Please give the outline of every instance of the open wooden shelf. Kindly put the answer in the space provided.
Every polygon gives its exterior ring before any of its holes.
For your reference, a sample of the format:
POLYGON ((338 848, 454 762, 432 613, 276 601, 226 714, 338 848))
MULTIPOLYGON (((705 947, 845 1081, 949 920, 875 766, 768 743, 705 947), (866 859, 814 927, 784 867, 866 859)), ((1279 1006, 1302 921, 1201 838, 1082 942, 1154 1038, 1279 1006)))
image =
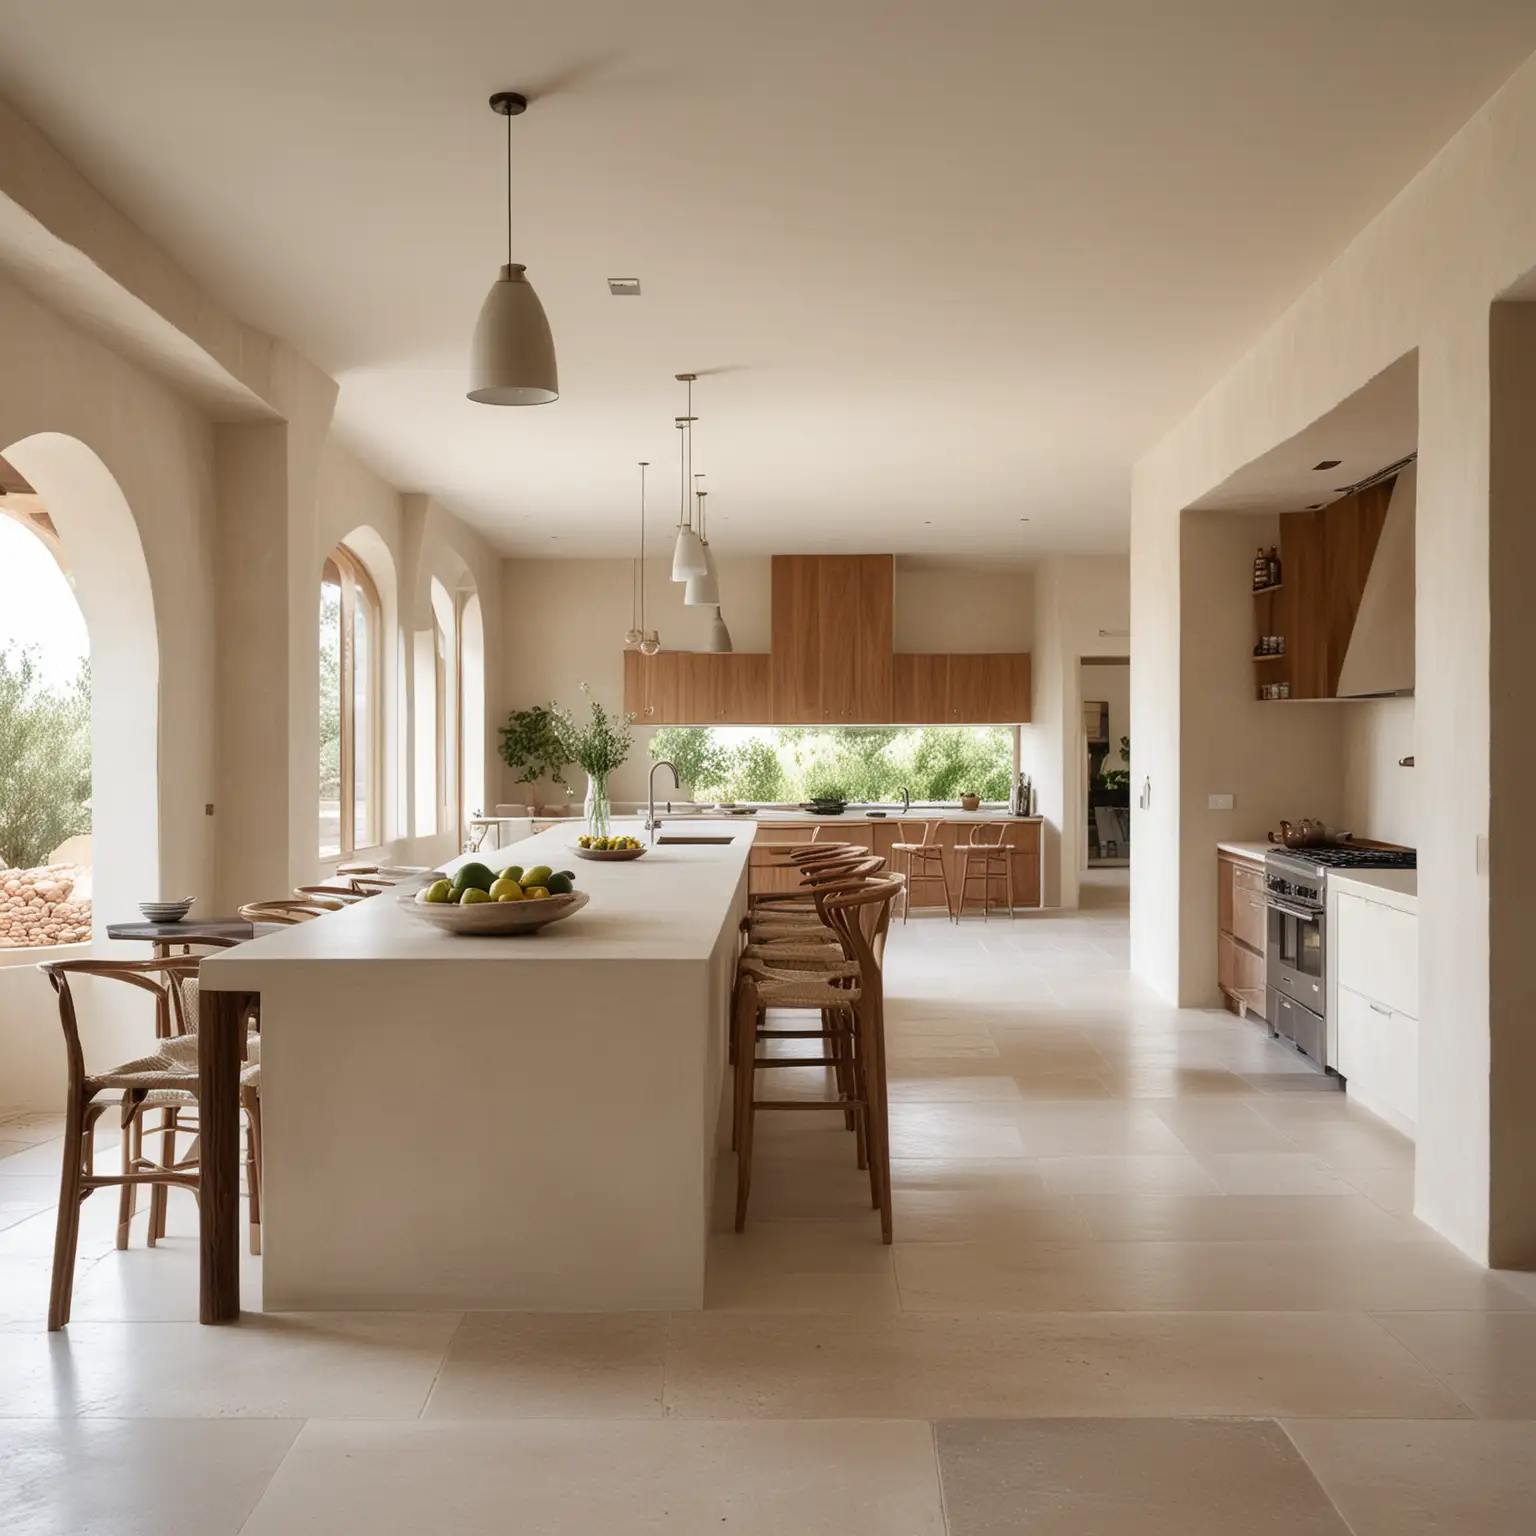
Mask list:
POLYGON ((1262 587, 1252 589, 1252 595, 1257 596, 1266 595, 1283 589, 1284 583, 1281 582, 1262 587))
POLYGON ((1253 654, 1252 660, 1257 663, 1264 663, 1282 661, 1287 659, 1286 655, 1283 651, 1278 653, 1262 654, 1253 654))

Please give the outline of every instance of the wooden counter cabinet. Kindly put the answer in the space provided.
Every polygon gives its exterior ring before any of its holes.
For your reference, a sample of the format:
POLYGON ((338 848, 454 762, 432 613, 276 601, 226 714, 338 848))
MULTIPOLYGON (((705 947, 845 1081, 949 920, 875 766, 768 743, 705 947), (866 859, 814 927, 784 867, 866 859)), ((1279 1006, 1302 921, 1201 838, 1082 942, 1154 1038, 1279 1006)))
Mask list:
POLYGON ((1218 982, 1227 1006, 1242 1017, 1252 1017, 1264 1023, 1267 1009, 1266 976, 1267 913, 1263 863, 1224 851, 1218 852, 1218 982))

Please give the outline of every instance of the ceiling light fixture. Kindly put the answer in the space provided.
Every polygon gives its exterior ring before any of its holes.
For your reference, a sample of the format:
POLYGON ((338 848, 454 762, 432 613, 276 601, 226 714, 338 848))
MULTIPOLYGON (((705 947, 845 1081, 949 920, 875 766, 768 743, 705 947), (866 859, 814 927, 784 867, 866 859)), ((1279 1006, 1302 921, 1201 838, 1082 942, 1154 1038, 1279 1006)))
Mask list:
POLYGON ((641 286, 639 278, 609 278, 607 282, 611 296, 619 297, 624 296, 641 296, 641 286))
POLYGON ((680 434, 680 502, 678 527, 673 559, 672 578, 674 582, 685 582, 692 577, 705 575, 708 567, 702 543, 693 525, 691 493, 693 423, 697 419, 692 415, 691 390, 696 374, 688 373, 674 376, 687 387, 687 414, 674 420, 680 434))
POLYGON ((1343 462, 1339 459, 1326 459, 1313 466, 1314 472, 1330 470, 1339 466, 1343 462))
POLYGON ((695 476, 695 497, 698 509, 698 532, 705 559, 704 574, 690 577, 685 585, 684 604, 690 606, 718 606, 720 602, 718 575, 713 553, 708 541, 705 505, 708 493, 696 483, 704 477, 700 474, 695 476))
POLYGON ((526 278, 524 265, 512 261, 511 118, 526 111, 527 99, 518 92, 502 91, 490 97, 490 107, 507 120, 507 260, 483 304, 472 340, 469 399, 481 403, 503 406, 527 406, 553 402, 559 395, 556 355, 548 320, 535 290, 526 278))
POLYGON ((639 461, 640 477, 640 536, 638 566, 638 590, 639 600, 637 628, 630 631, 642 655, 653 656, 661 649, 658 631, 647 631, 645 627, 645 524, 646 502, 646 471, 649 461, 639 461))

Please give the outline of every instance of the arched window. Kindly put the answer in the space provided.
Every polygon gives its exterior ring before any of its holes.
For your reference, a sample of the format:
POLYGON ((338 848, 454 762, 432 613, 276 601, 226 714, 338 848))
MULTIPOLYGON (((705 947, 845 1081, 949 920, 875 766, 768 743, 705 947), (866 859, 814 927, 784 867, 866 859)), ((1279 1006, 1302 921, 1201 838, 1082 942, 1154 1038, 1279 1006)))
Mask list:
POLYGON ((326 560, 322 574, 319 617, 319 735, 320 739, 319 850, 322 856, 344 855, 380 843, 381 732, 380 659, 381 606, 377 590, 364 565, 342 544, 326 560))

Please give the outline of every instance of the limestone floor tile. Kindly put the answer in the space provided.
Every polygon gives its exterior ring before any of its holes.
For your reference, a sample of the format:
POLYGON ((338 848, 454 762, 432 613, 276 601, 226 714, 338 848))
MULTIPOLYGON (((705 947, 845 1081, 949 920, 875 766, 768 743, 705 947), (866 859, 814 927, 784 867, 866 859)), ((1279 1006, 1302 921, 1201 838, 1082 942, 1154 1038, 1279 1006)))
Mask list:
POLYGON ((1426 1225, 1393 1216, 1352 1188, 1337 1194, 1307 1195, 1231 1195, 1220 1198, 1198 1195, 1079 1195, 1072 1202, 1085 1219, 1092 1237, 1101 1241, 1331 1241, 1344 1242, 1441 1241, 1426 1225))
POLYGON ((1234 1415, 1466 1417, 1467 1408, 1372 1320, 1358 1313, 1252 1313, 1215 1314, 925 1315, 772 1318, 703 1313, 673 1315, 665 1397, 669 1414, 687 1418, 932 1418, 992 1416, 1193 1416, 1234 1415))
POLYGON ((5 1490, 0 1524, 9 1536, 236 1536, 300 1430, 300 1423, 286 1420, 192 1420, 112 1419, 72 1421, 0 1419, 0 1487, 5 1490))
POLYGON ((1376 1314, 1376 1321, 1410 1351, 1478 1415, 1485 1418, 1536 1419, 1536 1310, 1513 1312, 1456 1311, 1376 1314))
POLYGON ((1039 1159, 1038 1166, 1050 1193, 1068 1195, 1118 1193, 1155 1194, 1220 1194, 1220 1188, 1209 1174, 1191 1154, 1129 1153, 1125 1154, 1064 1156, 1039 1159))
POLYGON ((992 1239, 1019 1242, 1047 1242, 1091 1238, 1091 1229, 1073 1201, 1065 1197, 1052 1197, 1026 1183, 1017 1189, 1006 1183, 940 1188, 893 1187, 893 1230, 896 1244, 992 1239))
POLYGON ((1198 1156, 1211 1153, 1289 1153, 1298 1150, 1291 1141, 1254 1111, 1247 1102, 1180 1095, 1150 1102, 1145 1106, 1172 1130, 1186 1149, 1198 1156))
POLYGON ((1333 1169, 1344 1171, 1359 1169, 1403 1169, 1413 1167, 1413 1143, 1380 1121, 1320 1119, 1314 1122, 1294 1121, 1285 1132, 1301 1151, 1313 1154, 1333 1169))
POLYGON ((1362 1169, 1343 1170, 1341 1175, 1350 1186, 1358 1190, 1390 1213, 1403 1217, 1411 1217, 1414 1211, 1415 1191, 1414 1169, 1402 1168, 1366 1170, 1362 1169))
POLYGON ((682 1422, 579 1424, 550 1421, 515 1424, 308 1424, 245 1527, 245 1536, 330 1536, 339 1531, 367 1531, 370 1536, 417 1536, 427 1531, 466 1536, 556 1536, 733 1533, 743 1536, 945 1536, 931 1428, 925 1423, 706 1424, 682 1422))
POLYGON ((454 1335, 422 1416, 466 1420, 541 1418, 605 1419, 660 1417, 667 1327, 665 1314, 569 1314, 469 1313, 454 1335))
POLYGON ((1459 1308, 1488 1310, 1531 1306, 1523 1297, 1443 1243, 1163 1242, 1019 1242, 994 1237, 970 1242, 903 1244, 897 1249, 896 1268, 904 1310, 949 1313, 989 1311, 1301 1311, 1459 1308))
POLYGON ((1007 1105, 983 1104, 956 1105, 925 1102, 891 1105, 889 1115, 890 1154, 894 1158, 951 1158, 1008 1159, 1028 1156, 1016 1119, 1007 1105))
POLYGON ((1013 1078, 1005 1075, 979 1076, 893 1076, 889 1085, 890 1104, 925 1103, 1015 1102, 1022 1097, 1019 1087, 1013 1078))
POLYGON ((1225 1193, 1232 1195, 1316 1195, 1348 1193, 1350 1187, 1341 1176, 1316 1157, 1300 1151, 1264 1152, 1215 1152, 1197 1151, 1196 1156, 1225 1193))
POLYGON ((1224 1067, 1173 1064, 1165 1066, 1148 1064, 1129 1068, 1111 1069, 1106 1078, 1115 1097, 1126 1099, 1162 1099, 1174 1095, 1212 1099, 1238 1099, 1252 1091, 1244 1079, 1224 1067))
POLYGON ((1144 1536, 1350 1536, 1349 1530, 1284 1431, 1272 1420, 1099 1419, 949 1420, 936 1425, 936 1439, 949 1536, 1094 1536, 1123 1532, 1144 1536))
POLYGON ((1284 1427, 1356 1536, 1528 1536, 1536 1522, 1536 1424, 1463 1421, 1302 1421, 1288 1421, 1284 1427))
POLYGON ((132 1417, 168 1419, 209 1417, 416 1417, 425 1402, 459 1317, 459 1314, 247 1314, 237 1326, 205 1327, 195 1323, 73 1323, 61 1333, 47 1334, 41 1317, 34 1326, 0 1328, 0 1417, 132 1417))
POLYGON ((745 1232, 718 1233, 711 1237, 707 1258, 705 1308, 715 1310, 771 1312, 895 1312, 899 1305, 891 1248, 882 1242, 878 1218, 870 1211, 864 1220, 846 1222, 810 1221, 750 1222, 745 1232))
POLYGON ((1091 1155, 1149 1154, 1182 1155, 1186 1150, 1172 1130, 1156 1115, 1133 1104, 1092 1102, 1057 1102, 1025 1105, 1014 1116, 1027 1154, 1044 1158, 1091 1155))

